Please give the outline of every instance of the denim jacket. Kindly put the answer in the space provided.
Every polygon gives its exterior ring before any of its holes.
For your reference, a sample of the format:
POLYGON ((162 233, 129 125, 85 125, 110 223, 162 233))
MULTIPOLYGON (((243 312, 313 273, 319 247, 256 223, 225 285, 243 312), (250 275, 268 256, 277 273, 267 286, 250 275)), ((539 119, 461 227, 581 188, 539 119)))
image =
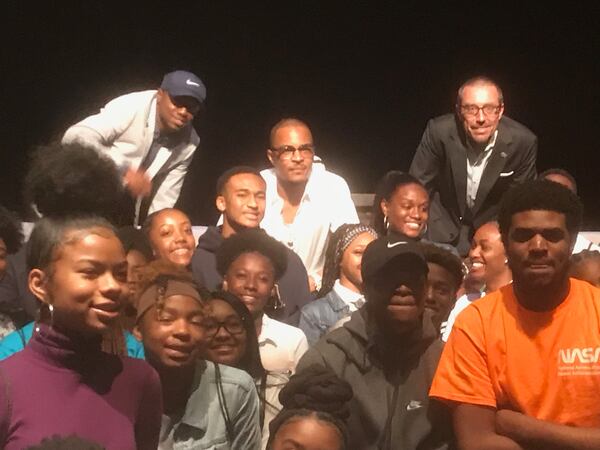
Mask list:
POLYGON ((332 289, 327 295, 308 304, 302 308, 299 323, 299 327, 306 335, 309 345, 313 345, 334 325, 341 319, 350 315, 350 307, 339 296, 336 292, 332 289))

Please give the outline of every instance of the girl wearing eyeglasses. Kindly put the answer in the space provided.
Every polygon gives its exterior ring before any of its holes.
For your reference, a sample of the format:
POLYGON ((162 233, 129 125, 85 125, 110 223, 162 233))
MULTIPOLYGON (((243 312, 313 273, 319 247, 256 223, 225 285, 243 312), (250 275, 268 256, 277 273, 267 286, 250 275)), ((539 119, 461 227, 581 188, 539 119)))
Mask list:
POLYGON ((271 421, 282 409, 278 397, 280 390, 286 385, 289 378, 287 374, 266 371, 261 362, 258 342, 253 319, 248 309, 240 299, 231 293, 223 291, 213 293, 209 302, 210 314, 206 322, 206 327, 208 340, 205 349, 205 357, 212 362, 229 365, 244 370, 254 378, 260 401, 260 424, 262 431, 262 449, 266 448, 269 437, 269 425, 271 421))
POLYGON ((214 332, 214 321, 208 321, 207 295, 201 296, 188 270, 165 261, 155 261, 146 267, 142 273, 137 304, 137 321, 134 333, 143 343, 147 360, 157 370, 162 383, 164 409, 158 450, 177 448, 184 445, 188 448, 240 449, 260 449, 261 435, 259 425, 259 401, 252 378, 242 370, 203 360, 200 356, 200 349, 214 332))

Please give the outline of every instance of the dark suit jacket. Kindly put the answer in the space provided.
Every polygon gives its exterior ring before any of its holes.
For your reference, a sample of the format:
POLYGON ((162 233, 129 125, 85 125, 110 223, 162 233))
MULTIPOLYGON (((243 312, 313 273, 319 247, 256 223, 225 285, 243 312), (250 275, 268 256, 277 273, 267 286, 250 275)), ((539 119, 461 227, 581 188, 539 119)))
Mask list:
POLYGON ((411 164, 410 173, 421 181, 429 192, 431 205, 428 223, 427 237, 432 241, 453 244, 462 255, 467 253, 474 230, 483 224, 495 219, 501 197, 511 185, 536 177, 537 138, 533 133, 521 124, 505 116, 499 122, 497 139, 479 185, 474 205, 470 210, 466 204, 467 166, 466 141, 462 125, 454 114, 447 114, 430 120, 411 164))

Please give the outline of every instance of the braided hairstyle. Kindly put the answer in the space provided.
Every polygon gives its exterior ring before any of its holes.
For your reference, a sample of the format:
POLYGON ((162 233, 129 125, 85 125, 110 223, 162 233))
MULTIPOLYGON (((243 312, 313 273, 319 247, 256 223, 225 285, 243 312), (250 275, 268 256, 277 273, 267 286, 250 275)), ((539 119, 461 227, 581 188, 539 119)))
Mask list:
POLYGON ((353 397, 352 388, 348 382, 339 378, 331 369, 315 364, 292 376, 287 384, 280 392, 279 399, 284 408, 269 424, 270 434, 267 449, 271 449, 278 432, 284 425, 303 418, 312 418, 330 425, 340 434, 340 450, 346 450, 349 446, 346 422, 350 414, 348 403, 353 397))
POLYGON ((161 260, 156 260, 151 262, 140 270, 140 276, 138 288, 138 296, 134 301, 138 307, 139 301, 144 294, 146 290, 152 286, 157 286, 157 294, 155 298, 155 305, 158 312, 164 307, 165 299, 164 295, 169 281, 178 281, 186 283, 194 287, 198 292, 203 302, 205 308, 207 300, 210 296, 209 291, 198 286, 193 279, 191 272, 169 261, 161 260))
POLYGON ((359 235, 366 232, 377 238, 378 234, 375 229, 367 225, 357 224, 342 224, 331 236, 327 245, 322 281, 322 285, 317 297, 323 297, 329 293, 332 289, 336 280, 340 277, 340 266, 344 252, 354 240, 359 235))

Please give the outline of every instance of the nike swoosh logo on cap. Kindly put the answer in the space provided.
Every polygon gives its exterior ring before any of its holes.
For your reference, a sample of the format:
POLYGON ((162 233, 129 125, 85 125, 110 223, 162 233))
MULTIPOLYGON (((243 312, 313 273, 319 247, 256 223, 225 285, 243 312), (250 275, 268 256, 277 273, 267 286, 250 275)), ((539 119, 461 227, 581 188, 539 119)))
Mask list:
POLYGON ((397 242, 392 243, 388 242, 387 244, 387 248, 392 248, 399 245, 408 243, 405 241, 399 241, 397 242))
POLYGON ((198 83, 194 82, 189 79, 187 79, 186 82, 187 86, 188 85, 199 87, 200 85, 198 83))

